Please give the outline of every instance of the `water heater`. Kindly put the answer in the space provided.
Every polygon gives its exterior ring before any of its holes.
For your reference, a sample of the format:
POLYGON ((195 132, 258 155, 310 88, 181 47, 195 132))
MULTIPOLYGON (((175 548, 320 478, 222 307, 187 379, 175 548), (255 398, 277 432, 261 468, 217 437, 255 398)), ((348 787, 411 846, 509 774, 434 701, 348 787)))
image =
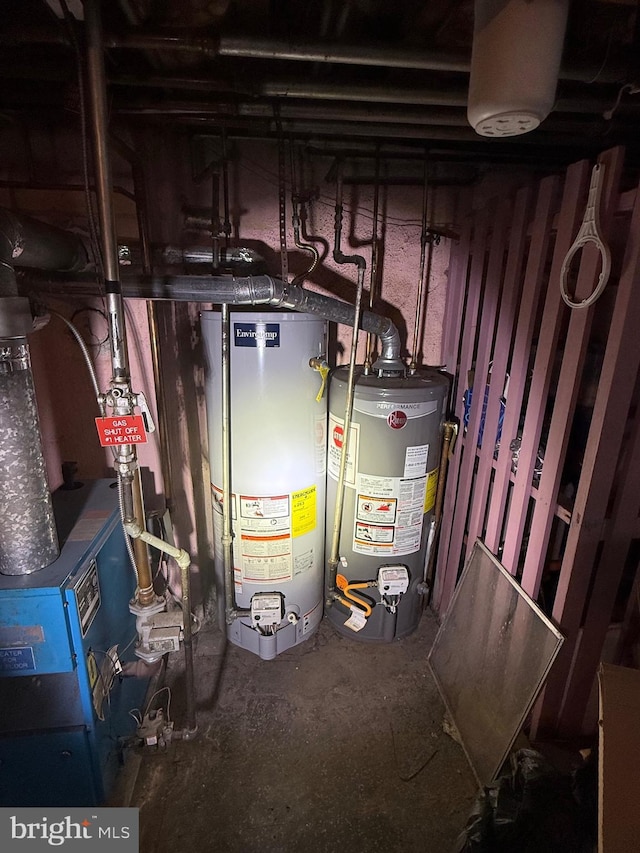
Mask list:
MULTIPOLYGON (((357 594, 373 608, 367 620, 354 620, 352 612, 337 599, 327 609, 328 618, 341 633, 364 641, 383 642, 409 635, 419 624, 422 605, 418 586, 423 580, 429 529, 435 502, 448 381, 437 372, 424 370, 412 376, 391 378, 366 375, 358 367, 354 392, 353 414, 348 444, 344 507, 339 550, 341 561, 337 571, 349 583, 371 583, 357 594)), ((329 389, 327 480, 327 550, 329 554, 341 451, 345 441, 344 420, 348 374, 346 367, 332 371, 329 389)))
MULTIPOLYGON (((228 640, 267 659, 311 637, 322 617, 323 603, 325 483, 326 467, 326 401, 322 374, 310 366, 310 360, 324 357, 326 350, 326 321, 292 312, 232 310, 230 355, 231 389, 231 472, 234 588, 237 607, 251 613, 227 624, 228 640)), ((215 564, 220 620, 224 620, 222 545, 222 377, 221 354, 222 322, 220 312, 203 312, 201 319, 207 362, 206 394, 215 543, 215 564)))

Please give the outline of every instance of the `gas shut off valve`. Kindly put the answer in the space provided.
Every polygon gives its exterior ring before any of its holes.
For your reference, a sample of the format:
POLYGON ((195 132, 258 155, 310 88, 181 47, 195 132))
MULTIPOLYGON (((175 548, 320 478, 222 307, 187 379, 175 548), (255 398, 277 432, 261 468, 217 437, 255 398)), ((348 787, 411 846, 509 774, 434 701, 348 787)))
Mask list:
POLYGON ((380 567, 378 573, 377 585, 381 600, 387 610, 391 613, 395 613, 401 596, 406 593, 409 585, 409 575, 408 568, 403 565, 389 565, 380 567))

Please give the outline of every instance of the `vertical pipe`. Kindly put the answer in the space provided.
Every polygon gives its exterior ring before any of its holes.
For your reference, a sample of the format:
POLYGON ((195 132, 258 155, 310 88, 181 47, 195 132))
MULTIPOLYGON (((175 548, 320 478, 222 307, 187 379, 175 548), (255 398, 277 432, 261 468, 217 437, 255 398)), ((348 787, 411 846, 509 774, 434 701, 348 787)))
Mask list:
MULTIPOLYGON (((129 366, 126 337, 125 318, 119 274, 116 232, 112 204, 112 182, 107 137, 106 80, 104 61, 100 0, 89 0, 84 4, 87 32, 87 62, 91 109, 91 122, 94 145, 94 162, 99 223, 102 243, 106 298, 109 318, 109 333, 113 374, 112 391, 114 398, 117 392, 118 411, 125 415, 132 412, 129 366)), ((140 473, 137 463, 135 445, 118 450, 117 468, 126 488, 132 490, 137 521, 144 530, 145 522, 140 473)), ((139 588, 137 596, 140 605, 149 604, 155 600, 150 567, 146 545, 139 539, 134 541, 139 588)))
POLYGON ((421 323, 424 306, 423 305, 423 297, 425 281, 425 268, 427 240, 428 183, 427 180, 427 160, 425 155, 424 165, 423 184, 423 198, 421 240, 420 271, 419 284, 416 301, 414 329, 413 335, 412 354, 409 369, 410 373, 415 373, 417 369, 417 358, 420 345, 421 334, 421 323))
MULTIPOLYGON (((168 435, 166 405, 162 382, 157 313, 155 302, 147 299, 147 315, 157 408, 160 422, 160 456, 165 500, 169 509, 171 505, 171 466, 167 443, 168 435)), ((183 643, 185 667, 186 722, 184 736, 193 735, 197 730, 192 632, 191 603, 191 586, 190 565, 180 561, 181 587, 181 605, 183 617, 183 643)), ((131 161, 138 226, 142 251, 142 266, 144 275, 152 274, 152 257, 149 230, 147 198, 143 171, 135 154, 131 161)))
POLYGON ((230 245, 230 239, 232 232, 232 225, 229 216, 230 209, 229 206, 229 186, 228 163, 227 141, 226 132, 223 128, 222 133, 223 172, 223 193, 224 215, 224 222, 223 226, 225 237, 225 248, 228 249, 230 245))
MULTIPOLYGON (((377 145, 375 167, 375 177, 373 211, 371 270, 369 292, 369 310, 373 310, 376 293, 378 262, 378 218, 379 196, 379 183, 380 161, 379 147, 377 145)), ((367 331, 365 352, 364 373, 369 374, 372 363, 374 336, 367 331)))
POLYGON ((340 538, 344 505, 345 478, 352 416, 355 385, 354 381, 358 339, 362 307, 362 297, 366 264, 364 258, 358 255, 346 256, 341 252, 341 239, 343 212, 343 190, 342 162, 338 168, 335 213, 335 245, 333 255, 335 261, 340 264, 353 263, 358 266, 358 279, 356 296, 347 388, 346 393, 346 406, 343 430, 343 445, 340 460, 330 554, 328 562, 328 588, 330 593, 335 592, 337 569, 339 558, 340 538))
POLYGON ((232 534, 231 477, 231 442, 230 419, 230 312, 228 302, 221 305, 222 319, 221 327, 222 389, 222 484, 223 530, 222 535, 224 587, 226 618, 228 623, 232 618, 235 603, 232 534))
POLYGON ((183 638, 185 669, 186 719, 186 733, 193 734, 197 730, 193 652, 191 608, 191 590, 190 565, 181 565, 182 606, 183 620, 183 638))

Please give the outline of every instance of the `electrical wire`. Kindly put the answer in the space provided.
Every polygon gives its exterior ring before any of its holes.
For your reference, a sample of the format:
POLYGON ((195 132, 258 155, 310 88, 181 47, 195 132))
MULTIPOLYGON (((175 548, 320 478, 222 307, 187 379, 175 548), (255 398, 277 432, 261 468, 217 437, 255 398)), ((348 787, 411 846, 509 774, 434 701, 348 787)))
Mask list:
MULTIPOLYGON (((106 699, 108 708, 110 714, 111 708, 111 698, 110 696, 115 680, 120 674, 112 657, 109 653, 103 650, 90 647, 89 654, 101 654, 108 660, 112 670, 112 679, 109 684, 106 683, 102 668, 97 666, 97 671, 103 690, 103 699, 106 699)), ((96 709, 96 714, 101 721, 106 720, 102 710, 98 711, 94 706, 95 711, 96 709)), ((116 647, 116 655, 117 653, 117 645, 116 647)))
POLYGON ((136 640, 138 637, 137 633, 135 633, 127 644, 122 650, 119 654, 119 656, 122 660, 125 653, 126 653, 136 640))
POLYGON ((160 694, 165 691, 167 692, 167 704, 166 709, 167 717, 167 721, 171 720, 170 710, 171 700, 171 688, 165 685, 154 692, 150 698, 146 708, 144 716, 147 716, 151 707, 151 705, 156 696, 160 694))
POLYGON ((96 372, 95 367, 87 346, 78 329, 74 324, 59 312, 46 305, 48 311, 53 315, 59 318, 69 328, 76 340, 80 348, 84 358, 85 363, 89 372, 100 414, 104 417, 106 413, 104 403, 100 402, 101 395, 96 372))

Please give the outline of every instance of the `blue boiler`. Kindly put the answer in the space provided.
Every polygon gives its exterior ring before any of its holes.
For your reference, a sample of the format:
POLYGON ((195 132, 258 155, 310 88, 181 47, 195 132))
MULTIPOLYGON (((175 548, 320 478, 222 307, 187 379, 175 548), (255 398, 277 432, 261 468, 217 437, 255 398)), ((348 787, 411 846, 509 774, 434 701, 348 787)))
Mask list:
POLYGON ((143 707, 149 678, 124 675, 119 669, 134 660, 135 620, 128 607, 136 586, 120 520, 116 483, 101 480, 86 483, 73 490, 56 492, 53 497, 58 534, 62 547, 59 558, 45 568, 27 575, 0 575, 0 806, 79 806, 103 804, 107 800, 121 763, 124 741, 134 733, 136 724, 129 710, 143 707))

